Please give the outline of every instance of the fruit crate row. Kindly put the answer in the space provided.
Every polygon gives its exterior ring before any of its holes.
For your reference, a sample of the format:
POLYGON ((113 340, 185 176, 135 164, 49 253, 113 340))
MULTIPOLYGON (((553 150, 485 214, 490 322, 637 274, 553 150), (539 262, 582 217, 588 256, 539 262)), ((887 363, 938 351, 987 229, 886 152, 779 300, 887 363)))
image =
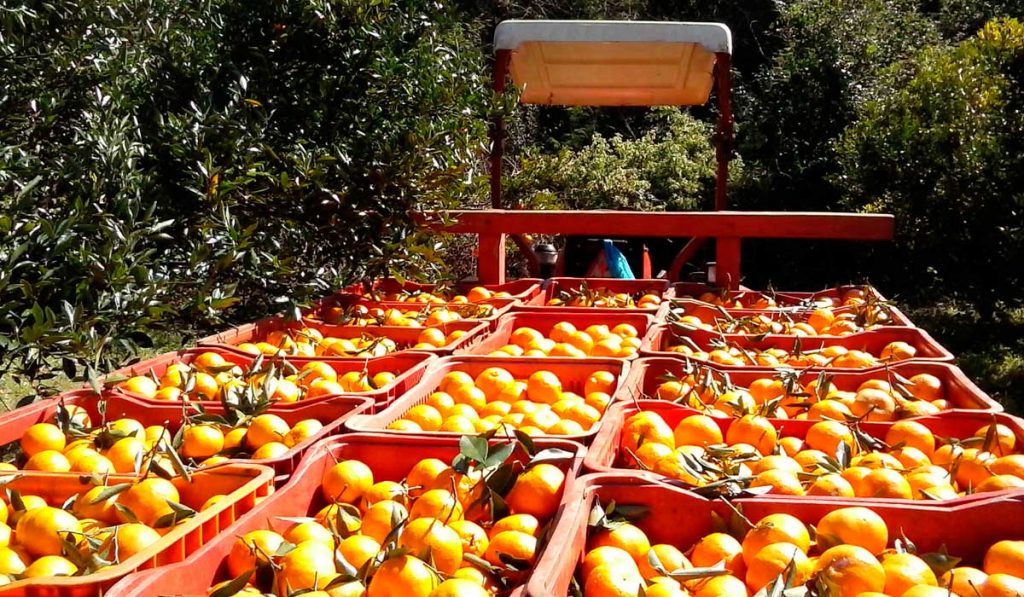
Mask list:
POLYGON ((842 336, 805 336, 773 334, 754 335, 740 334, 727 334, 671 323, 653 326, 642 342, 640 353, 647 356, 677 355, 690 359, 732 368, 767 367, 862 369, 882 367, 895 362, 917 359, 952 363, 954 356, 924 331, 918 328, 888 327, 842 336))
POLYGON ((724 502, 625 470, 579 476, 585 448, 571 441, 547 440, 503 448, 504 439, 403 437, 355 434, 321 442, 310 452, 291 481, 230 528, 180 563, 127 576, 106 595, 235 595, 320 589, 330 594, 467 595, 751 595, 771 584, 778 590, 808 583, 820 595, 857 595, 869 590, 888 595, 1014 595, 1024 581, 1024 503, 1019 496, 998 496, 952 505, 926 501, 909 503, 816 497, 784 501, 773 495, 745 496, 724 502), (973 584, 979 592, 963 592, 973 584), (512 477, 496 472, 504 467, 512 477))
POLYGON ((85 389, 71 391, 0 415, 0 443, 5 457, 3 467, 11 471, 32 471, 73 478, 84 476, 159 474, 170 477, 195 468, 207 468, 227 462, 271 467, 278 484, 287 479, 307 449, 320 439, 342 433, 344 422, 352 416, 373 410, 370 399, 341 396, 305 403, 286 409, 272 407, 246 411, 222 404, 176 403, 151 404, 121 393, 109 391, 98 393, 85 389))
MULTIPOLYGON (((836 498, 781 499, 774 495, 735 498, 731 506, 625 470, 576 478, 594 450, 568 440, 536 439, 507 445, 499 438, 398 436, 368 433, 328 439, 315 445, 286 484, 233 525, 177 557, 184 561, 126 577, 105 595, 224 595, 319 589, 360 596, 368 586, 371 594, 429 595, 439 586, 455 595, 487 595, 479 585, 505 594, 568 595, 573 581, 586 593, 601 594, 602 583, 650 589, 677 579, 696 595, 750 594, 768 583, 803 582, 840 573, 849 559, 870 572, 864 577, 830 579, 890 592, 889 583, 938 583, 943 573, 924 571, 919 559, 980 583, 987 577, 976 572, 1019 574, 1022 502, 1019 496, 998 496, 950 505, 937 502, 906 503, 836 498), (600 571, 590 580, 592 568, 618 562, 626 568, 600 571), (811 563, 815 550, 825 562, 840 560, 835 566, 811 563), (956 565, 960 560, 938 558, 944 552, 978 568, 956 565), (826 554, 834 542, 854 546, 826 554), (784 541, 799 548, 777 546, 761 555, 764 548, 784 541), (895 557, 896 552, 919 553, 923 558, 895 557), (804 524, 816 525, 816 544, 813 537, 804 524), (634 525, 615 520, 621 514, 634 525), (751 592, 738 592, 745 582, 751 592)), ((79 587, 77 594, 95 594, 99 577, 56 579, 79 587)), ((1013 588, 1018 581, 993 576, 993 585, 1004 583, 1013 588)), ((197 474, 231 470, 230 465, 197 474)))
MULTIPOLYGON (((384 445, 390 446, 405 441, 409 442, 412 444, 416 445, 417 454, 423 454, 423 448, 421 444, 424 438, 420 437, 396 437, 393 435, 373 435, 384 445)), ((374 450, 374 454, 378 454, 381 458, 388 459, 393 456, 394 451, 390 449, 386 450, 379 446, 378 449, 374 450)), ((461 439, 454 437, 442 437, 433 439, 435 441, 447 441, 451 445, 456 445, 461 439)), ((309 475, 301 470, 296 472, 293 476, 294 479, 307 478, 309 475)), ((614 363, 620 365, 625 369, 628 365, 625 361, 619 360, 614 360, 614 363)), ((572 365, 584 366, 588 365, 587 361, 582 361, 576 360, 572 365)), ((519 561, 524 559, 528 562, 530 558, 514 558, 515 565, 519 565, 519 561)), ((529 550, 530 542, 526 541, 527 553, 535 553, 537 548, 531 548, 535 550, 531 552, 529 550)), ((546 542, 550 545, 555 544, 554 536, 546 542)), ((505 565, 506 562, 502 561, 501 557, 493 555, 492 558, 498 557, 498 561, 505 565)), ((426 582, 430 584, 430 576, 426 577, 426 582)), ((549 360, 545 362, 549 364, 554 363, 554 360, 549 360)), ((520 547, 521 542, 513 544, 520 547)), ((336 441, 344 441, 346 438, 342 438, 336 441)), ((672 406, 667 402, 665 402, 666 406, 672 406)), ((1001 440, 1001 436, 997 435, 995 436, 1001 440)), ((290 523, 297 521, 293 520, 291 521, 285 521, 290 523)), ((583 448, 579 454, 583 455, 583 448)), ((418 566, 416 564, 412 564, 414 568, 418 566)), ((471 574, 472 572, 467 571, 466 574, 471 574)), ((135 594, 148 594, 143 592, 135 594)), ((521 578, 525 581, 525 576, 521 578)), ((234 535, 238 536, 237 531, 234 535)), ((220 579, 225 581, 229 579, 220 579)), ((480 360, 488 360, 486 359, 477 359, 480 360)), ((495 363, 493 359, 491 363, 495 363)), ((452 360, 459 360, 453 358, 452 360)), ((525 539, 518 536, 521 539, 525 539)), ((513 549, 511 546, 509 549, 513 549)))
POLYGON ((355 434, 322 442, 308 453, 291 481, 230 529, 180 563, 128 577, 105 595, 184 595, 285 594, 312 589, 327 590, 332 595, 462 595, 521 594, 534 564, 545 551, 562 547, 553 541, 553 530, 580 469, 585 448, 571 441, 555 440, 528 442, 470 437, 459 439, 411 437, 398 438, 369 434, 355 434))
POLYGON ((355 284, 338 291, 335 296, 350 297, 368 302, 478 303, 488 300, 517 300, 529 306, 593 306, 573 303, 573 299, 600 298, 609 299, 607 307, 627 307, 625 295, 635 303, 650 295, 645 302, 660 302, 670 299, 690 300, 727 308, 769 310, 854 307, 866 303, 887 304, 888 300, 870 285, 845 285, 814 292, 760 291, 745 289, 730 291, 699 283, 670 283, 663 279, 622 280, 618 279, 554 277, 547 280, 533 279, 514 280, 505 284, 476 286, 472 283, 442 284, 427 284, 391 279, 376 280, 369 285, 355 284))
MULTIPOLYGON (((373 304, 380 296, 338 299, 358 314, 382 306, 383 322, 402 324, 372 327, 379 317, 352 320, 346 310, 345 326, 277 320, 269 327, 257 321, 248 333, 216 338, 246 346, 203 347, 167 354, 111 374, 106 380, 117 388, 99 397, 86 391, 15 412, 18 424, 5 425, 14 435, 4 442, 21 450, 15 462, 25 467, 64 470, 53 477, 75 479, 84 474, 94 477, 129 463, 135 472, 203 475, 219 470, 222 458, 255 460, 274 466, 278 482, 309 477, 298 458, 317 440, 340 432, 371 431, 389 446, 405 441, 440 441, 452 446, 471 433, 514 434, 526 442, 558 442, 551 435, 586 443, 625 421, 622 408, 649 388, 654 368, 642 358, 668 330, 691 339, 705 333, 709 347, 731 348, 746 357, 785 346, 792 355, 828 353, 829 366, 846 352, 863 351, 877 360, 855 373, 838 368, 832 376, 816 371, 786 372, 718 362, 719 388, 709 393, 705 382, 661 382, 653 394, 668 398, 664 383, 675 383, 690 407, 696 393, 705 412, 740 415, 780 398, 767 396, 781 385, 799 405, 779 400, 770 415, 785 419, 811 418, 815 401, 855 412, 869 402, 869 413, 884 413, 891 419, 953 409, 999 410, 954 368, 940 362, 952 358, 920 330, 868 325, 870 331, 839 334, 822 325, 829 303, 841 311, 854 289, 798 298, 757 298, 791 323, 798 310, 818 336, 803 328, 784 328, 789 335, 756 334, 730 335, 697 326, 676 311, 687 299, 671 300, 684 287, 653 287, 650 281, 608 281, 606 293, 581 282, 573 293, 575 281, 555 280, 526 304, 520 298, 474 297, 490 303, 490 319, 448 318, 448 304, 399 300, 373 304), (366 329, 392 331, 407 337, 402 343, 364 337, 366 329), (732 386, 730 376, 761 375, 749 379, 745 394, 732 386), (417 312, 443 313, 428 325, 404 314, 417 312), (60 451, 45 443, 56 440, 55 428, 62 438, 60 451), (812 381, 827 391, 806 392, 812 381), (735 395, 724 401, 715 392, 735 395), (740 346, 722 347, 720 339, 740 346)), ((700 355, 672 353, 671 365, 693 369, 700 355)), ((488 562, 493 567, 512 569, 524 566, 522 557, 488 562)), ((956 437, 989 447, 1001 434, 979 436, 956 437)), ((528 576, 520 570, 511 576, 520 585, 528 576)), ((988 499, 959 496, 949 503, 988 499)), ((719 430, 727 436, 729 421, 719 420, 719 430)), ((559 523, 552 516, 543 521, 548 529, 559 523)))
POLYGON ((726 333, 759 334, 767 332, 808 335, 840 336, 891 325, 912 326, 911 322, 869 287, 840 287, 818 293, 759 294, 748 290, 730 294, 733 300, 705 285, 669 284, 663 280, 618 280, 555 278, 547 281, 521 280, 502 285, 464 289, 465 294, 453 296, 447 289, 435 294, 432 286, 384 279, 366 291, 360 287, 349 288, 321 300, 295 320, 278 315, 203 338, 198 344, 219 346, 252 354, 337 357, 374 356, 408 349, 445 354, 468 351, 480 338, 483 330, 494 330, 502 316, 511 312, 544 313, 552 308, 579 313, 636 313, 653 315, 658 323, 665 319, 726 333), (761 309, 722 307, 745 304, 761 309))
MULTIPOLYGON (((789 363, 844 367, 871 367, 897 359, 919 357, 951 360, 952 356, 920 329, 896 326, 876 327, 841 334, 801 335, 782 333, 723 333, 708 325, 699 328, 683 320, 673 320, 663 323, 660 317, 666 313, 582 308, 514 307, 493 321, 493 326, 465 321, 438 324, 428 327, 381 326, 368 333, 367 328, 289 321, 282 317, 269 318, 203 339, 199 344, 234 352, 242 356, 265 356, 321 359, 331 361, 353 358, 371 358, 404 351, 426 352, 438 355, 461 354, 488 354, 504 347, 516 349, 510 335, 520 327, 532 327, 545 334, 546 339, 527 348, 564 356, 602 356, 629 357, 639 353, 658 354, 671 352, 736 366, 767 366, 789 363), (556 339, 548 336, 553 321, 578 321, 573 326, 582 332, 590 325, 606 325, 610 328, 625 324, 640 332, 635 342, 605 334, 603 338, 587 333, 569 338, 556 339)), ((510 352, 510 356, 521 356, 521 352, 510 352)))
POLYGON ((417 384, 435 355, 419 352, 394 353, 378 357, 346 359, 251 355, 215 347, 198 347, 163 354, 115 371, 102 379, 103 385, 149 403, 170 404, 186 401, 208 406, 225 404, 251 409, 271 404, 279 408, 293 408, 330 399, 342 395, 373 400, 374 408, 384 406, 417 384))
MULTIPOLYGON (((651 315, 642 313, 547 309, 541 312, 514 311, 502 317, 496 330, 463 336, 469 347, 456 350, 455 355, 485 354, 494 357, 589 357, 634 359, 639 355, 669 355, 726 368, 819 367, 839 370, 886 368, 897 362, 952 361, 952 356, 920 329, 889 327, 842 337, 728 336, 702 330, 678 330, 671 324, 659 326, 651 315)), ((328 353, 310 356, 248 354, 233 347, 211 346, 164 354, 112 373, 105 381, 145 400, 176 401, 185 398, 199 402, 271 400, 285 405, 342 394, 373 398, 377 406, 386 404, 407 392, 418 381, 433 355, 417 351, 356 358, 338 357, 328 353)), ((311 330, 302 328, 296 334, 308 334, 311 330)))
POLYGON ((690 488, 701 494, 731 498, 746 494, 769 494, 783 502, 811 496, 817 499, 856 499, 868 502, 908 502, 914 500, 953 505, 1004 495, 1024 495, 1024 424, 1021 419, 1002 413, 964 412, 892 422, 861 420, 779 420, 751 414, 735 417, 715 417, 666 401, 639 401, 634 403, 620 402, 611 406, 587 454, 585 467, 588 472, 617 472, 636 471, 639 476, 690 488))
POLYGON ((662 279, 621 280, 615 279, 555 277, 547 280, 533 279, 516 280, 505 284, 476 286, 466 283, 441 287, 440 292, 437 285, 421 284, 407 281, 403 283, 390 279, 375 281, 369 289, 358 284, 343 289, 331 297, 336 302, 452 304, 468 303, 479 304, 495 301, 513 300, 524 306, 552 306, 567 307, 633 309, 649 312, 657 309, 664 300, 675 296, 672 285, 662 279))
POLYGON ((5 473, 3 479, 4 493, 0 503, 0 527, 5 543, 0 549, 0 594, 7 596, 99 596, 120 580, 135 572, 182 561, 233 525, 274 491, 273 470, 259 465, 229 464, 168 479, 153 475, 142 479, 134 475, 59 475, 35 472, 5 473))
MULTIPOLYGON (((560 435, 588 443, 599 429, 604 411, 613 402, 657 398, 720 415, 734 415, 758 412, 772 418, 801 419, 864 417, 874 420, 896 420, 958 411, 999 412, 1002 407, 969 381, 960 370, 947 363, 915 358, 885 367, 861 370, 781 370, 765 368, 729 369, 666 356, 636 359, 462 355, 438 359, 424 354, 413 369, 393 377, 382 364, 413 359, 413 354, 384 356, 363 363, 294 360, 293 373, 277 380, 287 388, 305 388, 306 395, 281 396, 271 380, 258 385, 258 375, 275 376, 244 361, 248 357, 206 349, 192 349, 161 360, 160 366, 134 368, 126 373, 136 375, 118 383, 119 391, 148 404, 176 409, 175 403, 162 402, 139 390, 140 383, 152 392, 160 385, 173 385, 192 371, 211 367, 241 371, 237 397, 223 390, 236 387, 230 378, 222 386, 212 385, 210 395, 197 395, 194 387, 184 392, 193 408, 234 410, 244 415, 268 408, 283 412, 313 406, 339 398, 336 394, 316 395, 315 391, 331 385, 338 394, 374 401, 345 424, 352 430, 465 434, 507 426, 524 429, 527 433, 560 435), (374 380, 380 374, 392 382, 381 390, 346 393, 345 378, 374 380), (342 374, 343 363, 351 369, 342 374)), ((584 324, 592 314, 566 316, 584 324)), ((527 335, 516 341, 533 342, 538 339, 527 335)), ((619 317, 649 318, 636 313, 619 317)), ((272 358, 263 363, 274 368, 272 358)))
POLYGON ((810 594, 843 597, 878 595, 913 597, 932 596, 1020 595, 1024 589, 1024 502, 1018 497, 990 499, 947 508, 928 504, 869 504, 848 500, 819 500, 781 501, 772 496, 745 497, 729 501, 708 499, 682 488, 654 482, 634 474, 613 472, 583 475, 567 492, 566 505, 550 540, 561 548, 543 552, 527 585, 526 596, 565 597, 572 595, 729 596, 810 594))

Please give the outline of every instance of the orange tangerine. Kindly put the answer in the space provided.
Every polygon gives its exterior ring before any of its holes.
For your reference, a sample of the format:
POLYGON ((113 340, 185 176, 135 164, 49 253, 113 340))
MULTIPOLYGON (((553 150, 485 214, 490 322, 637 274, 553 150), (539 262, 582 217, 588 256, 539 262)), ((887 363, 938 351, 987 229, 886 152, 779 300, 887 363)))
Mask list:
POLYGON ((372 470, 360 460, 350 460, 339 461, 325 472, 322 480, 321 489, 323 496, 330 503, 339 502, 353 504, 357 503, 362 496, 374 483, 372 470))
POLYGON ((763 455, 772 454, 777 446, 778 434, 771 422, 766 418, 754 415, 745 415, 733 421, 727 430, 725 439, 728 444, 744 443, 752 445, 763 455))
POLYGON ((814 571, 818 578, 837 590, 837 597, 854 597, 866 592, 882 592, 885 586, 885 571, 881 564, 870 551, 856 545, 837 545, 826 550, 815 562, 814 571))
POLYGON ((500 394, 505 387, 514 383, 515 379, 513 375, 504 368, 496 367, 489 367, 481 372, 475 379, 474 383, 484 394, 487 399, 492 399, 500 394))
POLYGON ((532 400, 547 404, 553 404, 562 398, 562 384, 560 379, 553 373, 549 371, 535 371, 529 378, 527 382, 527 396, 532 400))
POLYGON ((806 581, 806 571, 808 559, 804 551, 796 545, 786 542, 776 542, 767 545, 761 549, 746 562, 747 568, 745 577, 747 586, 754 592, 758 591, 772 582, 781 575, 792 565, 795 569, 794 583, 798 585, 806 581))
POLYGON ((625 551, 636 563, 646 557, 651 547, 650 541, 643 530, 629 523, 624 523, 613 528, 599 531, 591 536, 589 540, 590 550, 604 546, 616 547, 625 551))
POLYGON ((761 518, 745 536, 742 542, 742 551, 745 562, 749 564, 762 549, 770 544, 783 542, 795 545, 801 552, 806 553, 810 546, 810 536, 806 526, 798 519, 791 515, 783 513, 774 513, 761 518))
POLYGON ((705 446, 713 444, 719 444, 723 442, 723 434, 717 422, 712 418, 706 415, 691 415, 681 420, 673 431, 674 440, 676 445, 690 445, 705 446))
POLYGON ((427 458, 419 461, 409 470, 405 481, 410 496, 417 497, 428 489, 446 486, 445 480, 450 478, 453 472, 450 466, 438 458, 427 458))
POLYGON ((820 519, 816 527, 819 544, 825 545, 839 543, 855 546, 865 549, 872 554, 882 553, 888 542, 888 530, 883 519, 874 511, 864 507, 857 506, 838 509, 830 512, 820 519))
POLYGON ((427 404, 418 404, 409 409, 402 417, 415 423, 422 429, 426 431, 435 431, 439 429, 444 418, 436 408, 427 404))
POLYGON ((742 545, 730 535, 723 533, 717 532, 706 535, 694 546, 690 555, 690 560, 695 567, 708 567, 717 565, 721 562, 734 576, 741 577, 745 575, 746 567, 743 557, 742 545))
POLYGON ((616 378, 614 374, 608 371, 596 371, 589 376, 584 385, 584 395, 588 395, 593 392, 603 392, 609 394, 613 393, 616 382, 616 378))
POLYGON ((456 388, 463 386, 473 386, 474 380, 472 376, 463 371, 453 371, 446 374, 442 379, 439 385, 438 390, 451 394, 456 388))
MULTIPOLYGON (((392 500, 382 500, 373 504, 367 509, 357 527, 360 533, 373 539, 379 543, 383 542, 399 523, 400 524, 408 518, 409 514, 404 505, 392 500)), ((329 529, 331 525, 325 524, 329 529)))
POLYGON ((805 495, 805 492, 796 473, 787 470, 775 469, 766 470, 756 475, 750 485, 752 487, 771 487, 770 493, 789 495, 805 495))
POLYGON ((857 493, 858 497, 883 498, 909 499, 913 498, 913 491, 908 481, 900 471, 884 468, 878 468, 870 471, 862 480, 857 493))
POLYGON ((935 450, 935 437, 927 427, 917 421, 897 421, 890 427, 885 436, 884 441, 891 447, 906 446, 916 448, 930 458, 935 450))
POLYGON ((855 492, 851 484, 839 474, 831 473, 819 477, 807 488, 807 495, 824 496, 851 497, 855 497, 855 492))
POLYGON ((881 561, 885 574, 884 592, 893 595, 903 595, 911 589, 919 585, 937 586, 938 582, 934 573, 927 563, 916 555, 909 553, 892 553, 883 555, 881 561))

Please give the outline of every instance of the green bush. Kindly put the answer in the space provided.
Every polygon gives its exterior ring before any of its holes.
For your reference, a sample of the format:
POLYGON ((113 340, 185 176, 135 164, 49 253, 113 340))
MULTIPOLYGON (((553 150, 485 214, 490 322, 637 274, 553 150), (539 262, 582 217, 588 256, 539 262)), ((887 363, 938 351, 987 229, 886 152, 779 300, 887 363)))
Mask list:
POLYGON ((990 315, 998 300, 1021 302, 1024 271, 1019 265, 1024 257, 1024 100, 1024 25, 1013 19, 990 22, 972 39, 953 46, 932 47, 887 71, 879 93, 862 108, 858 122, 845 134, 841 147, 844 182, 852 190, 846 204, 853 208, 896 214, 901 265, 887 274, 904 288, 924 295, 960 296, 977 302, 984 315, 990 315))
POLYGON ((453 11, 434 1, 220 0, 181 3, 161 0, 61 0, 0 10, 0 252, 0 365, 41 381, 56 364, 79 376, 86 365, 100 371, 119 363, 155 328, 210 327, 224 317, 246 320, 279 309, 281 296, 300 301, 358 276, 429 271, 440 266, 432 244, 418 233, 409 212, 428 207, 453 206, 474 188, 489 106, 482 55, 470 41, 475 35, 453 11))
MULTIPOLYGON (((706 209, 712 205, 715 176, 715 153, 712 143, 713 128, 676 109, 656 109, 648 115, 648 128, 642 136, 631 140, 618 135, 608 138, 595 133, 590 143, 576 150, 566 148, 556 153, 543 153, 535 149, 520 157, 520 169, 510 177, 506 186, 506 198, 513 203, 533 207, 552 207, 570 209, 624 209, 653 211, 706 209)), ((739 171, 739 163, 734 163, 734 174, 739 171)))
POLYGON ((1020 0, 938 0, 937 20, 946 38, 958 41, 974 36, 979 29, 989 20, 1000 17, 1010 16, 1019 18, 1024 15, 1024 1, 1020 0))
POLYGON ((835 149, 836 140, 856 118, 856 109, 883 69, 920 48, 939 40, 933 23, 917 11, 917 0, 799 0, 786 4, 773 32, 781 44, 770 65, 749 79, 745 96, 739 97, 739 150, 748 164, 750 188, 742 189, 740 204, 745 208, 802 210, 835 208, 844 190, 832 177, 839 171, 835 149))

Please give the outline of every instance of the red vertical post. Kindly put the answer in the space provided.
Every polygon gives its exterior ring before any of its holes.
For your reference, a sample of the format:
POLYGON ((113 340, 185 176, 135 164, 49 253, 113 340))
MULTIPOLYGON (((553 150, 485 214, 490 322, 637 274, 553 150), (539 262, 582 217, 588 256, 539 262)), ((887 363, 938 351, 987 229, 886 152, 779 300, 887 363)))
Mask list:
POLYGON ((506 235, 494 232, 479 233, 478 260, 478 279, 480 284, 501 284, 505 282, 506 262, 506 254, 505 247, 506 235))
POLYGON ((737 289, 740 284, 741 237, 717 237, 716 242, 716 286, 722 288, 737 289))
MULTIPOLYGON (((491 202, 493 208, 501 208, 502 180, 501 182, 505 131, 505 125, 502 115, 496 114, 492 123, 490 132, 491 140, 490 166, 491 172, 491 202)), ((496 60, 494 68, 492 87, 496 95, 504 94, 511 54, 510 50, 497 50, 496 55, 496 60)))
POLYGON ((728 164, 731 158, 733 139, 733 118, 731 104, 731 54, 721 52, 716 54, 716 64, 715 69, 719 110, 716 150, 717 170, 715 200, 715 210, 724 210, 728 208, 727 192, 728 176, 728 164))

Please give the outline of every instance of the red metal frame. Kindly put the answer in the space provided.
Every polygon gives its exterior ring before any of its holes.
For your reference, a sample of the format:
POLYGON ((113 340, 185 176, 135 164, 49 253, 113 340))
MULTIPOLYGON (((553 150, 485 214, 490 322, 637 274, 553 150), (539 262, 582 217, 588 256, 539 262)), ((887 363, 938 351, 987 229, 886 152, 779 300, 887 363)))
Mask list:
MULTIPOLYGON (((717 166, 716 170, 715 209, 720 211, 728 208, 727 193, 729 162, 732 158, 734 125, 731 104, 731 55, 727 52, 717 52, 714 76, 719 110, 719 116, 715 141, 717 166)), ((490 155, 491 193, 491 205, 493 209, 502 209, 502 182, 505 130, 504 118, 499 114, 494 117, 490 129, 491 151, 490 155)), ((492 88, 498 96, 505 92, 511 56, 511 50, 496 50, 492 88)), ((683 267, 706 242, 707 237, 695 236, 679 251, 672 264, 669 273, 670 279, 677 279, 683 267)), ((531 275, 538 275, 539 261, 532 248, 521 234, 513 234, 512 238, 525 258, 531 275)), ((726 240, 726 258, 730 259, 735 250, 726 240)), ((496 247, 480 245, 481 250, 490 251, 496 247)))
MULTIPOLYGON (((490 132, 491 136, 491 152, 490 157, 491 179, 491 203, 493 209, 501 209, 502 179, 505 129, 504 120, 499 113, 492 123, 490 132)), ((511 50, 497 50, 494 70, 493 89, 498 96, 505 92, 508 70, 511 59, 511 50)))
MULTIPOLYGON (((733 156, 734 126, 731 97, 731 53, 715 52, 714 80, 719 113, 715 139, 716 161, 715 212, 703 213, 574 212, 570 211, 516 212, 503 210, 517 206, 504 206, 502 200, 502 175, 504 154, 505 124, 500 113, 496 114, 490 128, 491 145, 490 162, 492 210, 477 212, 464 211, 452 213, 460 220, 446 229, 451 232, 474 233, 479 235, 478 260, 478 279, 484 283, 499 283, 505 279, 505 242, 510 236, 525 258, 531 275, 538 276, 539 261, 524 233, 621 237, 656 236, 691 238, 674 259, 669 269, 668 280, 678 280, 683 267, 711 237, 716 241, 716 284, 733 290, 740 285, 741 239, 746 238, 783 238, 877 240, 890 240, 893 235, 893 218, 887 215, 869 214, 819 213, 727 212, 729 163, 733 156)), ((497 96, 505 92, 513 50, 496 50, 492 87, 497 96)))
POLYGON ((481 283, 502 283, 505 279, 505 243, 507 236, 529 233, 548 234, 587 234, 625 237, 648 236, 683 237, 712 237, 716 239, 717 281, 719 286, 736 289, 740 281, 741 240, 745 238, 773 238, 891 240, 894 229, 894 217, 886 214, 795 212, 640 212, 537 210, 468 210, 448 212, 455 220, 445 228, 448 232, 479 234, 478 263, 478 277, 481 283))
POLYGON ((716 55, 715 76, 719 113, 716 147, 717 173, 716 180, 715 209, 720 211, 728 208, 727 190, 729 162, 732 158, 733 130, 733 118, 731 104, 731 54, 719 51, 716 55))

